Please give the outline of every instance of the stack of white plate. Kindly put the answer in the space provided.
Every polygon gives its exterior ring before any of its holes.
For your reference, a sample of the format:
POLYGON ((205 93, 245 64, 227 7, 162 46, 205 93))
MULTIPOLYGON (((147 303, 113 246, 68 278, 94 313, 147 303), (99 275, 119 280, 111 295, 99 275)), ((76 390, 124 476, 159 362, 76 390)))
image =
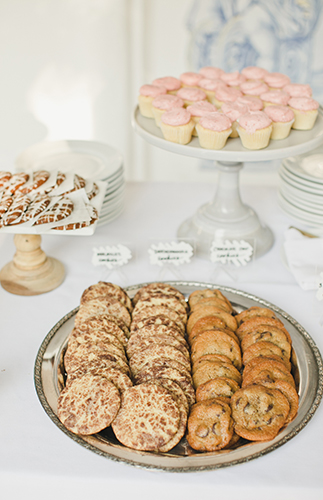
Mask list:
POLYGON ((323 227, 323 149, 322 146, 310 153, 286 159, 282 162, 279 172, 279 185, 278 200, 281 208, 289 215, 299 222, 315 227, 323 227))
POLYGON ((122 155, 115 149, 108 145, 99 142, 89 141, 67 140, 60 141, 45 141, 34 145, 25 150, 16 160, 16 171, 35 170, 42 169, 50 171, 57 170, 64 172, 75 172, 87 180, 101 180, 107 182, 107 187, 99 218, 98 225, 102 225, 112 221, 120 215, 124 207, 124 190, 125 184, 123 162, 122 155))

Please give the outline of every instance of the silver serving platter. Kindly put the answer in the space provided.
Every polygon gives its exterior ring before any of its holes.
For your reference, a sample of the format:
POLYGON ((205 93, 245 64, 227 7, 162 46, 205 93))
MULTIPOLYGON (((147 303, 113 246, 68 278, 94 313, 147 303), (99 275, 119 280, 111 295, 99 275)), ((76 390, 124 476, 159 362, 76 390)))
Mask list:
MULTIPOLYGON (((323 366, 321 354, 312 338, 297 321, 275 305, 248 293, 231 288, 207 283, 176 281, 167 282, 176 287, 187 297, 195 290, 209 288, 219 288, 231 302, 237 312, 256 305, 271 308, 288 330, 292 338, 294 353, 294 373, 299 395, 299 411, 296 419, 283 429, 275 439, 267 442, 253 443, 244 441, 234 449, 210 453, 199 453, 191 449, 184 438, 174 449, 167 453, 142 452, 130 449, 119 443, 110 428, 92 436, 82 436, 73 434, 64 427, 57 417, 57 402, 60 391, 59 373, 62 359, 68 336, 74 325, 74 320, 78 307, 67 314, 51 329, 40 346, 35 362, 34 377, 37 394, 44 409, 54 423, 72 439, 89 450, 109 459, 148 469, 157 469, 174 472, 185 472, 209 470, 236 465, 255 459, 275 450, 297 435, 308 423, 319 406, 323 392, 323 366)), ((127 287, 126 290, 131 298, 142 287, 149 283, 127 287)))

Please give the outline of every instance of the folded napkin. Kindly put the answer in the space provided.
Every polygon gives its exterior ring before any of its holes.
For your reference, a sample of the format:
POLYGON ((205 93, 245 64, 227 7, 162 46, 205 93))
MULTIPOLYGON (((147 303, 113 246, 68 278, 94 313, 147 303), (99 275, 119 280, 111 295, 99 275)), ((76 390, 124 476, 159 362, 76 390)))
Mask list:
POLYGON ((285 232, 285 237, 284 248, 288 265, 298 284, 305 290, 317 290, 322 282, 322 276, 319 275, 323 272, 323 237, 313 238, 306 237, 297 230, 292 227, 285 232))

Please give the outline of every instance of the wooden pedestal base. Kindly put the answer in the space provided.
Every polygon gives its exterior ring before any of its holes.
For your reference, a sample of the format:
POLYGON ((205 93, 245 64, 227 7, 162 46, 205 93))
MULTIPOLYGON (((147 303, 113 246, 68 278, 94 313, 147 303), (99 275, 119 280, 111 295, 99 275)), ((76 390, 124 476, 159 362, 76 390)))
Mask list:
POLYGON ((41 235, 15 235, 14 240, 16 248, 16 252, 12 261, 5 265, 0 272, 0 282, 3 288, 11 293, 19 295, 36 295, 48 292, 59 286, 63 281, 65 277, 65 272, 63 264, 57 260, 46 255, 40 248, 41 242, 41 235))

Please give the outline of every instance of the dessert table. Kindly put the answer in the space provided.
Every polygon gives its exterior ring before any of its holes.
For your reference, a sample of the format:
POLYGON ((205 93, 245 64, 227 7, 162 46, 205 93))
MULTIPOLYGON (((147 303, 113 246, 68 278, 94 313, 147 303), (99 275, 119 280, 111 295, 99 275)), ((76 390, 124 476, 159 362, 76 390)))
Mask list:
MULTIPOLYGON (((38 350, 45 336, 60 319, 79 304, 80 296, 85 288, 100 280, 113 281, 123 287, 149 281, 178 279, 225 285, 256 295, 276 305, 298 321, 312 337, 319 349, 323 353, 323 305, 315 297, 315 292, 302 290, 282 260, 284 233, 289 226, 297 224, 278 207, 276 187, 242 185, 241 194, 244 202, 252 204, 263 221, 270 226, 274 234, 274 244, 270 251, 244 267, 238 268, 232 273, 202 258, 194 257, 190 263, 173 270, 151 265, 148 256, 148 249, 152 242, 175 239, 179 225, 207 199, 212 199, 214 187, 209 183, 130 183, 126 184, 125 211, 114 222, 98 227, 93 235, 80 238, 66 235, 58 236, 44 235, 42 246, 47 255, 57 258, 64 264, 66 271, 65 282, 53 291, 37 296, 12 295, 0 287, 0 324, 1 338, 0 361, 0 465, 1 497, 13 499, 56 499, 60 496, 79 499, 116 496, 120 499, 130 499, 200 498, 210 495, 225 498, 236 496, 243 500, 280 498, 297 500, 302 498, 321 499, 323 495, 322 459, 323 439, 323 405, 319 406, 313 417, 298 435, 279 448, 259 458, 235 466, 200 472, 177 473, 137 468, 121 462, 116 462, 91 452, 72 440, 55 426, 40 404, 34 386, 34 365, 38 350), (106 267, 92 265, 93 248, 121 243, 131 248, 134 257, 129 263, 118 270, 109 271, 106 267)), ((13 234, 0 234, 0 269, 11 259, 14 252, 13 234)))

